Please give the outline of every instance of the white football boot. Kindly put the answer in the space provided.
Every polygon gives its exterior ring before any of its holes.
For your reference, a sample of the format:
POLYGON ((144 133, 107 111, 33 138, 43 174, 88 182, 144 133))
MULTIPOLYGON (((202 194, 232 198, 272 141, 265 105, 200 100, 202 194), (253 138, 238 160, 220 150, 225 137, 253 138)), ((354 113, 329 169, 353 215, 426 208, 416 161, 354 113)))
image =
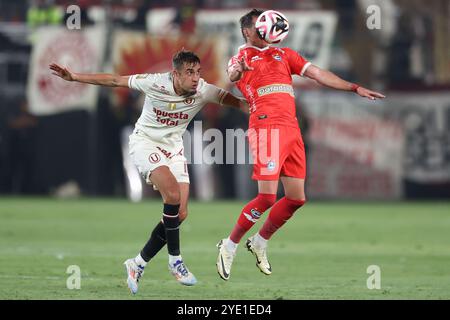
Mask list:
POLYGON ((184 285, 189 286, 196 285, 197 281, 195 277, 188 269, 182 260, 177 260, 173 265, 169 264, 168 267, 171 274, 175 277, 177 281, 184 285))
POLYGON ((216 264, 218 273, 220 277, 224 280, 228 280, 230 278, 231 268, 233 261, 234 258, 236 254, 236 251, 232 251, 228 250, 225 244, 225 242, 229 240, 227 239, 221 239, 217 245, 216 245, 219 250, 219 252, 216 264))
POLYGON ((144 268, 136 264, 135 260, 132 258, 125 261, 124 264, 126 268, 127 276, 127 284, 132 294, 136 294, 138 290, 138 283, 141 277, 143 276, 144 272, 144 268))
POLYGON ((260 270, 263 274, 270 275, 272 272, 271 266, 268 260, 267 255, 267 247, 262 247, 257 245, 254 238, 256 236, 251 236, 246 242, 246 246, 249 251, 255 256, 256 260, 256 265, 260 270))

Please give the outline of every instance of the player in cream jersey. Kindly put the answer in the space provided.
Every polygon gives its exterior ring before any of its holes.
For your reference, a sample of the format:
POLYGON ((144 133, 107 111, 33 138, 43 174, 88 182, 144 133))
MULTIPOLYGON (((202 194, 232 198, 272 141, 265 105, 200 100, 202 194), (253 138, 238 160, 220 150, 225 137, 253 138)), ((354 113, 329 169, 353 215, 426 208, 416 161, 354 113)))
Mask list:
POLYGON ((137 122, 133 133, 130 137, 130 154, 137 167, 148 183, 152 183, 150 176, 154 169, 162 165, 167 165, 179 183, 189 183, 186 160, 183 154, 183 143, 182 136, 190 122, 206 103, 222 104, 225 98, 229 99, 233 97, 224 90, 208 83, 200 77, 195 92, 191 92, 186 95, 178 95, 174 89, 172 72, 156 74, 143 74, 130 76, 128 82, 129 87, 145 93, 145 99, 142 113, 137 122))
POLYGON ((147 182, 153 184, 160 192, 164 202, 162 219, 152 231, 150 238, 138 255, 125 261, 128 287, 133 294, 137 293, 139 281, 143 274, 146 264, 167 244, 169 256, 169 271, 183 285, 194 285, 197 281, 193 274, 188 270, 180 254, 179 225, 187 217, 187 203, 189 195, 189 179, 186 160, 183 154, 183 145, 182 136, 189 123, 205 104, 210 103, 233 106, 244 110, 248 110, 248 105, 242 100, 200 78, 200 60, 194 53, 182 50, 172 57, 173 70, 167 73, 124 76, 109 74, 85 74, 75 73, 54 63, 49 66, 54 74, 65 80, 115 87, 127 87, 141 91, 146 95, 142 113, 130 138, 130 156, 147 182))
POLYGON ((210 103, 223 104, 223 100, 226 94, 226 91, 208 83, 200 77, 195 94, 184 96, 180 96, 173 90, 173 77, 171 72, 165 73, 134 75, 129 77, 128 86, 133 89, 143 92, 146 96, 142 113, 136 124, 136 128, 143 132, 153 140, 162 142, 168 144, 175 144, 182 141, 182 136, 189 123, 205 104, 210 103))

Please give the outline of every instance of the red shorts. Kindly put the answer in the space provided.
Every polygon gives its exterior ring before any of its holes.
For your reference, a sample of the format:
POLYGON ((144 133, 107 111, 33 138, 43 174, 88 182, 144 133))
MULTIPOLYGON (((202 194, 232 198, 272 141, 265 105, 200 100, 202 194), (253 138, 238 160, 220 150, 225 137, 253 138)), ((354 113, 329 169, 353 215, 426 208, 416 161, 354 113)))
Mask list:
POLYGON ((278 180, 280 176, 284 176, 305 179, 306 175, 306 160, 303 140, 299 128, 274 125, 270 125, 262 128, 250 128, 248 132, 248 138, 254 162, 252 179, 257 180, 278 180))

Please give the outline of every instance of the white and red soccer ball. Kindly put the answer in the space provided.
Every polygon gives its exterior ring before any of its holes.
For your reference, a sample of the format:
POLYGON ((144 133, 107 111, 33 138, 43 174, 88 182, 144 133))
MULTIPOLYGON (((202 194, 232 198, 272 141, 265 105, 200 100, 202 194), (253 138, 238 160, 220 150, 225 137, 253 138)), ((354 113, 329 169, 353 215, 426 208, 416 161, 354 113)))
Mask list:
POLYGON ((279 43, 287 37, 289 30, 289 24, 287 18, 281 13, 277 11, 273 10, 269 10, 263 12, 257 19, 255 23, 255 27, 260 37, 267 42, 272 44, 279 43))

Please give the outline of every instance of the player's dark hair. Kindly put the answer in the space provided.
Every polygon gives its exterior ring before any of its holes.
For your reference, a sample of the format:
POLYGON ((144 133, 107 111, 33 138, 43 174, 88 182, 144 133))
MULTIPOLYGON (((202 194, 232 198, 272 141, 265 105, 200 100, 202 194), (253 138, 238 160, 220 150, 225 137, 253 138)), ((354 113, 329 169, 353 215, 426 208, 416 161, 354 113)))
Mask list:
POLYGON ((182 68, 184 63, 191 64, 200 64, 200 60, 198 56, 194 53, 190 51, 187 51, 183 49, 175 53, 172 59, 172 64, 174 69, 179 70, 183 69, 182 68))
POLYGON ((243 29, 246 28, 251 28, 253 25, 253 17, 259 17, 264 11, 265 10, 257 9, 252 9, 252 10, 240 18, 240 22, 241 32, 243 37, 245 41, 247 41, 246 37, 244 34, 243 29))

